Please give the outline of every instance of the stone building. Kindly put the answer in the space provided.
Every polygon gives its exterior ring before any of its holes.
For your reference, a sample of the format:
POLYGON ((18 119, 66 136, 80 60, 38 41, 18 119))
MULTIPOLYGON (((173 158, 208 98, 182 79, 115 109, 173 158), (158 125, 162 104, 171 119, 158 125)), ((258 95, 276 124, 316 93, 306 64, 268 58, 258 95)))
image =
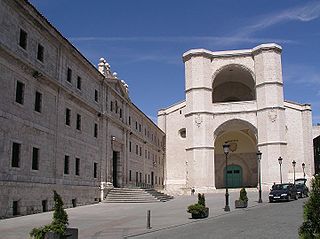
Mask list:
POLYGON ((158 125, 166 134, 166 188, 168 192, 179 193, 190 192, 190 188, 194 188, 198 191, 209 192, 226 186, 226 174, 229 187, 256 187, 258 182, 258 163, 256 154, 259 149, 262 153, 261 166, 262 187, 268 190, 272 184, 280 181, 280 166, 278 162, 279 156, 283 159, 281 167, 283 182, 293 181, 294 173, 296 177, 303 177, 302 163, 306 164, 305 170, 307 177, 311 177, 314 171, 312 141, 312 131, 311 106, 307 104, 300 104, 284 100, 281 61, 282 48, 276 44, 262 44, 252 49, 214 52, 202 49, 190 50, 183 55, 183 60, 185 64, 185 87, 186 97, 184 101, 175 104, 158 112, 158 125), (228 157, 227 175, 226 172, 226 157, 223 150, 223 145, 226 141, 230 146, 228 157), (296 161, 295 170, 292 165, 292 160, 296 161))
POLYGON ((152 187, 162 188, 165 156, 164 149, 164 134, 129 98, 127 85, 111 72, 109 65, 104 59, 100 59, 98 70, 26 0, 12 0, 0 2, 0 181, 0 217, 9 217, 15 215, 22 215, 51 210, 53 202, 52 198, 54 189, 60 193, 67 207, 97 202, 105 197, 108 188, 113 187, 139 186, 146 184, 152 187))

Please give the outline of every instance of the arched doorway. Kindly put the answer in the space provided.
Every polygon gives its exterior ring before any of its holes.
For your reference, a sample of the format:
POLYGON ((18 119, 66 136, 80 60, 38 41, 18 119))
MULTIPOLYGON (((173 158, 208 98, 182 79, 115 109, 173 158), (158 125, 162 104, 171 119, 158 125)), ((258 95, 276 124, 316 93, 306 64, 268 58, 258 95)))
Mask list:
POLYGON ((228 186, 232 188, 247 187, 256 187, 258 180, 258 168, 256 156, 257 141, 256 136, 256 128, 246 121, 235 119, 226 122, 218 127, 215 133, 214 151, 215 179, 215 184, 216 188, 225 188, 226 184, 226 177, 228 182, 228 186), (230 151, 228 155, 228 166, 226 171, 226 159, 223 150, 223 145, 226 141, 230 146, 230 151), (226 176, 227 171, 227 177, 226 176))

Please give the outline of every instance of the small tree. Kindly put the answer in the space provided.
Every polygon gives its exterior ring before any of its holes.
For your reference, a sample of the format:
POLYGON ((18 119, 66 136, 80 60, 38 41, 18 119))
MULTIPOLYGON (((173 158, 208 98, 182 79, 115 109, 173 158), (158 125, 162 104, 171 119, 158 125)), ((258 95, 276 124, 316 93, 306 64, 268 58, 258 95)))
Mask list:
POLYGON ((68 223, 68 216, 66 212, 63 207, 63 202, 61 197, 54 189, 54 205, 53 210, 54 208, 53 218, 51 224, 49 224, 39 228, 33 228, 31 232, 30 231, 30 236, 35 239, 44 239, 46 233, 51 231, 56 233, 60 235, 61 236, 65 233, 68 223))
POLYGON ((311 182, 311 190, 309 196, 310 196, 308 200, 305 204, 304 207, 304 221, 299 230, 299 234, 300 238, 305 239, 320 239, 320 175, 316 175, 314 179, 311 182))
POLYGON ((245 188, 242 188, 240 191, 240 196, 239 200, 244 202, 248 202, 247 192, 246 192, 245 188))
POLYGON ((205 208, 205 198, 204 194, 202 194, 198 193, 198 204, 204 206, 205 208))

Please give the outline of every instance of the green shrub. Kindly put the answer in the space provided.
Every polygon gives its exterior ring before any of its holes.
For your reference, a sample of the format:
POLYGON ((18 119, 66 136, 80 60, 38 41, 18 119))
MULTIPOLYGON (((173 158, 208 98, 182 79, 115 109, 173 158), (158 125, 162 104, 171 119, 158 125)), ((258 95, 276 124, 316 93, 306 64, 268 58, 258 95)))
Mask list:
POLYGON ((248 200, 247 193, 245 189, 246 188, 242 188, 240 191, 240 195, 239 200, 245 202, 249 201, 248 200))
POLYGON ((203 205, 205 208, 205 198, 204 194, 202 194, 198 193, 198 204, 203 205))
POLYGON ((187 212, 193 214, 204 214, 206 209, 204 208, 206 207, 198 203, 196 204, 195 204, 188 206, 188 208, 187 212))
POLYGON ((299 230, 299 235, 301 239, 320 239, 320 175, 316 175, 314 179, 311 182, 311 190, 310 192, 308 201, 305 203, 304 208, 304 221, 299 230))
POLYGON ((63 202, 60 195, 55 191, 53 191, 54 193, 54 209, 53 218, 51 224, 49 224, 39 228, 33 228, 31 232, 30 233, 31 238, 38 239, 44 239, 46 233, 49 232, 54 232, 62 236, 65 232, 67 228, 68 222, 68 216, 66 212, 63 208, 63 202))

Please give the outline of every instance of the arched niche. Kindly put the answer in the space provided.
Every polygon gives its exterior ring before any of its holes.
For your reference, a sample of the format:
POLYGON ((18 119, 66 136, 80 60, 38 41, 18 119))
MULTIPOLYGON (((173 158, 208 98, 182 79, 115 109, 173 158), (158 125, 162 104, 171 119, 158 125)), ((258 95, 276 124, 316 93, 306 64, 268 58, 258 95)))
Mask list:
POLYGON ((240 65, 233 64, 225 66, 219 70, 217 72, 214 76, 212 88, 213 89, 212 94, 212 103, 228 102, 247 101, 251 101, 256 99, 255 86, 255 82, 253 77, 253 73, 245 67, 240 65))

